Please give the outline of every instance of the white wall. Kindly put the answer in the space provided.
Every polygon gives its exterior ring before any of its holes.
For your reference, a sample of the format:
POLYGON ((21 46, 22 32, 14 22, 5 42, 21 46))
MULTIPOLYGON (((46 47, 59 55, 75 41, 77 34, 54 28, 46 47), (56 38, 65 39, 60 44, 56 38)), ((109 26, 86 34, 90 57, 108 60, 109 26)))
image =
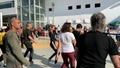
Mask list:
POLYGON ((53 20, 53 15, 54 17, 54 21, 55 25, 61 24, 59 25, 61 25, 67 20, 74 20, 79 19, 83 20, 85 19, 89 19, 92 14, 96 12, 102 12, 106 15, 107 21, 106 21, 107 23, 117 19, 119 20, 120 18, 120 10, 117 9, 120 9, 120 1, 118 0, 108 0, 110 1, 106 0, 45 0, 46 16, 49 23, 49 20, 53 20), (54 15, 52 11, 50 12, 49 13, 49 8, 52 8, 52 2, 55 4, 54 9, 54 15), (101 3, 101 7, 97 8, 94 7, 95 2, 96 3, 101 3), (92 6, 89 8, 85 8, 85 4, 89 4, 92 6), (81 9, 76 9, 76 5, 81 5, 81 9), (68 6, 73 6, 73 9, 72 10, 68 10, 68 6))
POLYGON ((0 9, 0 12, 4 15, 16 15, 17 13, 17 11, 16 4, 17 6, 16 1, 18 0, 0 0, 0 2, 4 2, 11 1, 15 1, 14 4, 15 2, 15 7, 10 8, 0 9))
POLYGON ((4 15, 13 15, 17 14, 16 9, 14 8, 9 8, 5 9, 1 9, 0 12, 4 15))

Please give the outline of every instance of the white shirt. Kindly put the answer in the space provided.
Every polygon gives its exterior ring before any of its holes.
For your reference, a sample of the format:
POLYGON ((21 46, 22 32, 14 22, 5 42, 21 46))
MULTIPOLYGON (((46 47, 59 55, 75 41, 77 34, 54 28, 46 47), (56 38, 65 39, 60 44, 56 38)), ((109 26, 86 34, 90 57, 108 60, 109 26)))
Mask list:
POLYGON ((62 47, 62 53, 65 53, 74 52, 74 48, 72 42, 72 40, 75 40, 75 38, 73 34, 74 33, 68 32, 64 32, 66 33, 61 33, 59 36, 59 40, 61 40, 62 44, 61 43, 62 47))

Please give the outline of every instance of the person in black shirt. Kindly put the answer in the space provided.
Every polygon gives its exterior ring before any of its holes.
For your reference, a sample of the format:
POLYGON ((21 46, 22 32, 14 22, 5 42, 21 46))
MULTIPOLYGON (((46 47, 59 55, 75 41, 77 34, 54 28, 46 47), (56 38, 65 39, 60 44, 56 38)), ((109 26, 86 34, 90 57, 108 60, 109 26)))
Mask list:
MULTIPOLYGON (((80 35, 83 34, 82 31, 82 25, 81 24, 77 24, 76 29, 75 31, 74 29, 72 33, 74 34, 76 41, 76 42, 80 42, 78 40, 80 35)), ((76 46, 80 44, 78 43, 76 43, 76 46)))
POLYGON ((84 26, 83 31, 84 29, 84 33, 87 33, 88 31, 87 26, 84 26))
POLYGON ((32 25, 29 23, 27 23, 26 28, 23 32, 25 42, 24 43, 27 49, 24 55, 25 58, 30 50, 30 55, 29 59, 30 63, 33 63, 32 59, 33 57, 33 48, 32 43, 34 43, 35 42, 32 34, 32 30, 30 29, 32 29, 32 25))
MULTIPOLYGON (((55 26, 54 25, 50 25, 48 32, 49 31, 50 42, 50 46, 54 51, 54 53, 49 57, 48 61, 52 61, 51 60, 57 53, 57 48, 55 43, 56 39, 55 35, 56 37, 56 33, 54 32, 55 30, 55 26)), ((57 61, 54 62, 57 63, 57 61)))
POLYGON ((117 46, 114 41, 111 37, 106 35, 101 32, 104 27, 105 23, 105 16, 101 13, 97 13, 93 14, 91 18, 91 22, 92 30, 88 32, 87 33, 80 36, 79 39, 79 44, 81 45, 77 45, 76 48, 76 52, 80 52, 76 54, 79 54, 79 57, 77 57, 77 67, 75 68, 105 68, 105 64, 106 58, 108 55, 109 54, 113 63, 114 67, 116 68, 120 68, 120 63, 118 53, 117 46))

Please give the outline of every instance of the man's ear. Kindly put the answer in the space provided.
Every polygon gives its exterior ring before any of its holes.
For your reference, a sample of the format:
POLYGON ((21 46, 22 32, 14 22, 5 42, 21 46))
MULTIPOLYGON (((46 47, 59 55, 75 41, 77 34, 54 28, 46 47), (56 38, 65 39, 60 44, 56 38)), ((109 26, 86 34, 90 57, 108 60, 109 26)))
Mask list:
POLYGON ((13 26, 13 23, 11 23, 11 26, 13 26))

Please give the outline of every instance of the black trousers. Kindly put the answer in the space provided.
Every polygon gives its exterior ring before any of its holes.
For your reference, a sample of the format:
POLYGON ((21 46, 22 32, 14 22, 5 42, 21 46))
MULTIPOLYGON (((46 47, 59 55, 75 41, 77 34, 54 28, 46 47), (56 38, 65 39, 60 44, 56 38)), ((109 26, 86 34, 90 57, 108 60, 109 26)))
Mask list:
POLYGON ((2 55, 0 57, 0 63, 3 59, 3 53, 6 53, 5 48, 5 46, 4 45, 0 45, 0 48, 2 52, 2 55))
POLYGON ((50 61, 57 53, 57 50, 52 43, 51 41, 50 46, 54 51, 54 52, 49 58, 50 61))
POLYGON ((32 45, 33 44, 29 41, 25 41, 25 45, 27 49, 24 55, 25 58, 28 54, 30 51, 29 61, 31 62, 33 58, 33 55, 34 51, 32 45))

